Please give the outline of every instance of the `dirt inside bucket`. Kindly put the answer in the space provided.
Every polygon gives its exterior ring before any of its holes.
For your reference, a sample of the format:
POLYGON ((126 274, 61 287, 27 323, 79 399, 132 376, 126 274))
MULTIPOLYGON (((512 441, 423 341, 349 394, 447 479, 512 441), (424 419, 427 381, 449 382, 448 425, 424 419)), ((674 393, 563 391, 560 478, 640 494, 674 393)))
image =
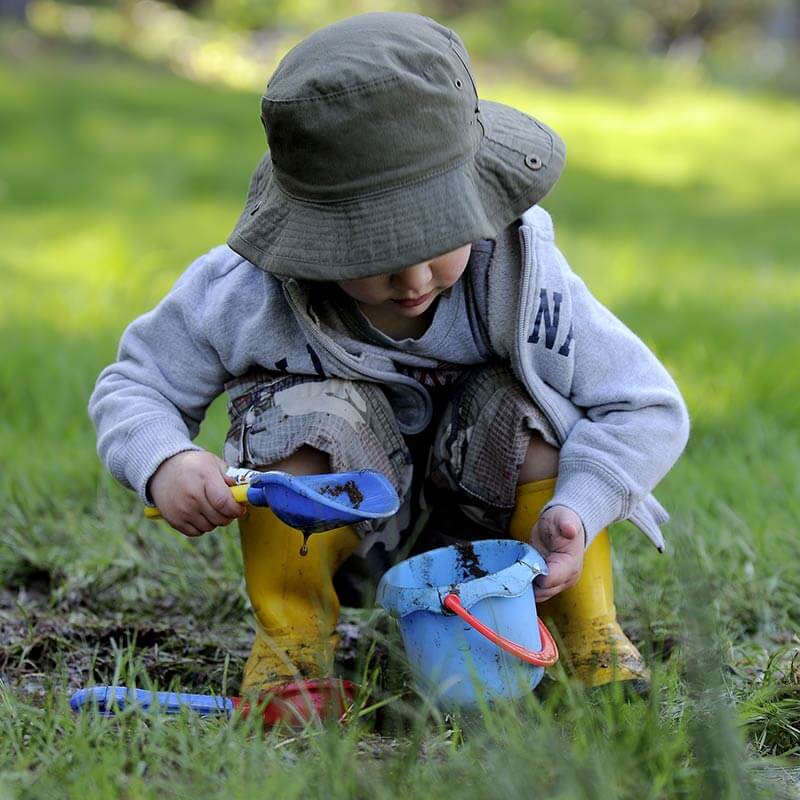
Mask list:
POLYGON ((471 542, 463 542, 455 545, 457 552, 457 561, 458 565, 463 571, 466 577, 470 579, 475 579, 483 577, 489 574, 488 571, 482 568, 478 557, 471 542))

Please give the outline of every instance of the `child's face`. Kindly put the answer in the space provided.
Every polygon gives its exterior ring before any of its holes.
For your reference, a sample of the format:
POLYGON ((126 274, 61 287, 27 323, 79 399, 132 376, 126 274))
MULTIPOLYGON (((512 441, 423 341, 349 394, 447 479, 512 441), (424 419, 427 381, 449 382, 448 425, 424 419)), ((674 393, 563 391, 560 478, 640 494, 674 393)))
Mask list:
POLYGON ((342 290, 357 301, 362 307, 367 306, 388 316, 409 319, 421 316, 428 310, 437 296, 450 287, 460 278, 466 267, 472 247, 468 244, 457 249, 394 273, 338 282, 342 290))

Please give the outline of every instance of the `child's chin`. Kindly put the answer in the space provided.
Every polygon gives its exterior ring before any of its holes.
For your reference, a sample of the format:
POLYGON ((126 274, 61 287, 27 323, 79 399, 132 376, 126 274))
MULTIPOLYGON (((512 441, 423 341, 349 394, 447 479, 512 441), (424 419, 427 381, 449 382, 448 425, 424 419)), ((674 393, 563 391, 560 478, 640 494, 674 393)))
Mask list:
POLYGON ((392 302, 392 307, 394 312, 406 318, 410 318, 418 316, 428 310, 435 300, 437 295, 435 295, 425 302, 417 306, 405 306, 392 302))
POLYGON ((430 306, 430 302, 418 307, 398 307, 395 312, 406 318, 411 318, 421 315, 430 306))

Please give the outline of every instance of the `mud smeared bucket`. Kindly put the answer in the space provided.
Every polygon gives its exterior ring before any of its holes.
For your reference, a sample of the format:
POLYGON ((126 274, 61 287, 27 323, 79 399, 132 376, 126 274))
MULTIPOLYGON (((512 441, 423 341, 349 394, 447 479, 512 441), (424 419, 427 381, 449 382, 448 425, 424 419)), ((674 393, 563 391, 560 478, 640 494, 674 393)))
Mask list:
POLYGON ((545 668, 555 663, 558 657, 556 646, 543 623, 538 619, 533 591, 533 579, 547 571, 544 559, 530 545, 512 540, 483 540, 436 549, 399 563, 384 575, 378 588, 377 602, 399 620, 403 643, 416 680, 442 707, 471 707, 477 705, 482 697, 489 700, 512 699, 531 691, 541 680, 545 668))

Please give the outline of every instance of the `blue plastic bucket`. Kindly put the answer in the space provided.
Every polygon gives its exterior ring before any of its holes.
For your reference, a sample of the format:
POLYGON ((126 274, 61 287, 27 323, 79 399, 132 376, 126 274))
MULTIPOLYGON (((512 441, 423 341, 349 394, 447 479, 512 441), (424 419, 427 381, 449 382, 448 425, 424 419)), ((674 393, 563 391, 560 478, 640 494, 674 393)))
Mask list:
POLYGON ((482 696, 488 700, 517 698, 531 691, 541 680, 545 667, 554 664, 559 655, 551 636, 537 616, 532 584, 535 577, 548 571, 540 553, 525 543, 505 539, 470 542, 429 551, 399 563, 385 573, 378 587, 377 602, 398 620, 404 647, 417 682, 443 707, 474 707, 482 696))

